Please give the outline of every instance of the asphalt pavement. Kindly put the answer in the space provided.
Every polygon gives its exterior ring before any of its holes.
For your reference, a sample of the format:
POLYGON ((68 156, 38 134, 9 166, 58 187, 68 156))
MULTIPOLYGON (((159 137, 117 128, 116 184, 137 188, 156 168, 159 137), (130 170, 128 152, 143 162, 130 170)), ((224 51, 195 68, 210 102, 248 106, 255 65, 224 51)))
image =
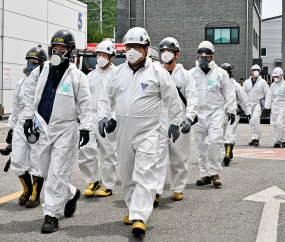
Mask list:
MULTIPOLYGON (((112 196, 104 198, 99 198, 95 196, 91 198, 86 198, 82 195, 77 205, 77 211, 73 217, 67 219, 62 216, 59 220, 59 230, 51 234, 41 234, 40 231, 44 218, 41 206, 33 209, 28 209, 19 205, 16 198, 0 204, 0 242, 13 241, 71 241, 191 241, 195 242, 210 241, 217 241, 221 242, 238 241, 247 242, 256 241, 257 237, 264 207, 264 202, 244 200, 248 196, 275 186, 285 191, 285 182, 284 178, 285 164, 285 159, 268 159, 266 154, 263 158, 234 157, 229 167, 224 167, 220 174, 223 184, 221 188, 216 188, 211 185, 200 187, 196 186, 196 181, 200 176, 197 162, 198 156, 194 138, 193 137, 191 147, 192 153, 189 168, 188 182, 181 201, 173 201, 170 189, 170 170, 168 170, 165 187, 158 208, 155 208, 146 226, 148 231, 144 237, 134 237, 131 233, 131 226, 126 226, 123 221, 128 212, 123 197, 119 171, 117 178, 116 185, 112 196)), ((247 146, 251 138, 249 124, 242 123, 237 127, 237 142, 233 150, 273 148, 273 141, 270 124, 262 124, 262 134, 259 147, 255 148, 247 146)), ((7 174, 2 170, 8 158, 0 155, 0 199, 16 193, 22 190, 22 186, 18 178, 11 169, 7 174)), ((282 202, 280 206, 277 234, 277 241, 285 241, 285 206, 282 202)), ((82 177, 77 163, 75 163, 71 179, 71 183, 81 190, 83 194, 87 186, 82 177)), ((5 126, 5 122, 0 122, 0 143, 5 143, 6 135, 9 129, 5 126)))

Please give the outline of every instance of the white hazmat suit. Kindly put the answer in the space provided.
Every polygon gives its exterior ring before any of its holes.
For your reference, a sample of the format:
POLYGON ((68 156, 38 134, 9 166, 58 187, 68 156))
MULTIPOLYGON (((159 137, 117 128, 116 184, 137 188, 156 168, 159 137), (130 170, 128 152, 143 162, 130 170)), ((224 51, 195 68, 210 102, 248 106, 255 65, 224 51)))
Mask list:
POLYGON ((169 114, 169 123, 178 126, 181 118, 182 112, 178 94, 175 85, 167 71, 157 65, 152 64, 152 60, 148 57, 144 64, 135 73, 130 67, 127 61, 112 71, 107 79, 106 86, 99 100, 99 117, 98 121, 110 117, 112 104, 114 104, 117 121, 117 150, 125 201, 129 210, 129 220, 142 220, 145 224, 153 209, 153 203, 157 189, 156 162, 156 158, 159 140, 160 128, 159 118, 160 116, 160 104, 162 100, 168 108, 169 114))
POLYGON ((97 65, 95 70, 89 73, 87 76, 92 97, 92 101, 93 121, 91 126, 90 139, 86 146, 81 147, 78 157, 79 167, 83 176, 84 180, 88 183, 93 183, 100 180, 100 170, 98 160, 98 147, 99 149, 99 158, 101 169, 101 187, 112 190, 115 186, 117 166, 117 159, 116 148, 117 144, 116 139, 116 130, 109 134, 108 133, 104 139, 99 133, 98 126, 98 101, 102 91, 105 85, 106 79, 108 75, 115 67, 112 63, 107 70, 103 70, 97 65))
MULTIPOLYGON (((236 129, 238 125, 240 119, 240 115, 236 115, 235 117, 235 121, 231 126, 230 123, 231 121, 228 120, 228 115, 226 115, 225 120, 224 140, 224 143, 227 144, 235 144, 236 140, 236 129)), ((236 96, 236 100, 237 104, 240 104, 241 108, 242 108, 246 115, 250 115, 251 113, 250 107, 249 107, 247 95, 241 86, 232 78, 231 79, 232 83, 235 90, 236 96)))
POLYGON ((224 139, 223 134, 223 128, 225 113, 223 108, 226 103, 227 109, 229 113, 236 114, 236 109, 235 92, 232 84, 227 72, 212 62, 212 67, 206 75, 200 67, 193 68, 189 71, 191 76, 195 82, 198 95, 198 122, 194 127, 194 132, 196 144, 199 154, 198 162, 200 171, 202 177, 208 177, 216 175, 221 171, 221 163, 223 159, 223 143, 224 139))
MULTIPOLYGON (((167 108, 162 103, 160 121, 161 125, 161 130, 158 153, 157 160, 157 166, 158 187, 157 194, 162 195, 167 169, 168 158, 170 159, 171 179, 170 190, 174 192, 182 193, 187 183, 188 169, 188 162, 190 161, 191 147, 191 136, 190 132, 187 134, 180 134, 178 139, 174 144, 168 137, 168 128, 169 126, 167 108)), ((187 101, 187 108, 181 99, 179 98, 181 106, 183 107, 183 115, 182 119, 187 118, 193 122, 198 113, 198 98, 195 83, 192 77, 190 77, 189 72, 185 70, 181 64, 177 64, 171 75, 173 81, 187 101)))
POLYGON ((12 106, 12 111, 8 121, 8 124, 11 129, 13 129, 12 150, 11 161, 11 167, 17 176, 21 176, 25 174, 26 170, 30 175, 36 176, 40 176, 39 167, 39 162, 37 156, 37 143, 33 144, 29 143, 24 133, 23 125, 24 123, 23 114, 25 105, 24 101, 25 83, 29 76, 27 76, 22 79, 17 83, 14 94, 12 106))
POLYGON ((80 122, 81 120, 80 130, 85 130, 90 131, 92 119, 91 104, 91 96, 86 76, 82 72, 78 70, 74 64, 70 63, 61 80, 56 91, 52 112, 48 125, 38 112, 38 106, 41 100, 42 93, 45 87, 48 77, 50 68, 47 60, 39 77, 39 67, 34 70, 30 75, 26 83, 25 98, 25 105, 24 119, 31 119, 35 116, 39 119, 40 127, 40 137, 38 141, 38 154, 40 165, 40 172, 42 176, 46 181, 45 186, 45 203, 43 204, 44 214, 53 217, 59 218, 62 214, 66 203, 74 197, 77 189, 69 183, 74 162, 77 156, 78 145, 79 139, 77 118, 80 114, 80 122))
POLYGON ((260 119, 262 111, 261 103, 261 99, 264 99, 267 95, 269 88, 265 80, 260 77, 262 76, 259 76, 255 82, 253 86, 252 81, 252 77, 251 77, 244 82, 243 88, 246 93, 248 97, 249 105, 251 109, 251 117, 250 122, 249 122, 251 126, 252 140, 259 140, 260 138, 261 133, 260 128, 260 119))
POLYGON ((285 140, 285 82, 283 76, 282 79, 278 82, 274 82, 271 86, 266 97, 265 105, 265 109, 269 109, 271 108, 270 120, 272 131, 274 141, 275 145, 276 143, 281 145, 285 140))

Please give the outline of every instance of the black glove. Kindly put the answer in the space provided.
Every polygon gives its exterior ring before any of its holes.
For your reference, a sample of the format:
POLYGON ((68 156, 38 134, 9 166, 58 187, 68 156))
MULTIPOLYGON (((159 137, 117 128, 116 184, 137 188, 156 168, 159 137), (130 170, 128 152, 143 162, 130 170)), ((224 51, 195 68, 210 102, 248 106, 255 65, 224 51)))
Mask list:
POLYGON ((7 136, 6 141, 7 144, 11 144, 12 140, 12 135, 13 131, 11 128, 8 132, 7 136))
POLYGON ((251 117, 250 113, 249 115, 246 115, 246 116, 249 122, 251 118, 251 117))
POLYGON ((32 133, 33 125, 33 121, 31 119, 27 119, 29 120, 26 120, 23 126, 24 130, 24 133, 27 138, 29 134, 28 130, 29 131, 30 128, 30 133, 32 133))
POLYGON ((239 103, 237 106, 238 107, 237 110, 237 115, 245 114, 244 113, 244 112, 239 103))
POLYGON ((108 129, 107 131, 106 129, 107 133, 111 133, 115 130, 116 126, 116 119, 115 121, 112 117, 108 122, 108 129))
POLYGON ((80 130, 80 135, 79 144, 82 140, 83 141, 80 145, 80 147, 84 146, 85 145, 89 142, 89 131, 85 130, 80 130))
POLYGON ((98 125, 99 132, 102 137, 105 138, 105 134, 104 127, 107 133, 108 127, 108 122, 107 118, 105 118, 101 120, 98 125))
POLYGON ((191 128, 191 123, 190 119, 186 118, 181 122, 180 127, 184 126, 183 127, 181 131, 182 133, 186 134, 190 132, 191 128))
POLYGON ((228 120, 231 121, 230 124, 231 126, 235 121, 235 114, 230 113, 228 117, 228 120))
POLYGON ((11 158, 9 158, 9 159, 6 163, 5 167, 4 168, 4 172, 8 172, 8 171, 10 167, 11 162, 11 158))
POLYGON ((169 128, 168 133, 169 138, 171 138, 171 133, 173 138, 173 143, 175 143, 175 142, 178 138, 180 134, 179 127, 180 126, 176 126, 171 124, 169 128))

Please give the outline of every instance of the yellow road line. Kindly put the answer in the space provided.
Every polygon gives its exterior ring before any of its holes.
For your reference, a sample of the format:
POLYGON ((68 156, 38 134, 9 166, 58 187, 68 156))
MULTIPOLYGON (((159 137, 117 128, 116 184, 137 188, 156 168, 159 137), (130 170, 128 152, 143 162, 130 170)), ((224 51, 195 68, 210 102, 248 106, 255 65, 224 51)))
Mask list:
POLYGON ((2 198, 0 198, 0 204, 7 202, 16 198, 20 197, 20 196, 23 192, 24 191, 20 191, 18 192, 17 192, 13 194, 6 196, 2 198))

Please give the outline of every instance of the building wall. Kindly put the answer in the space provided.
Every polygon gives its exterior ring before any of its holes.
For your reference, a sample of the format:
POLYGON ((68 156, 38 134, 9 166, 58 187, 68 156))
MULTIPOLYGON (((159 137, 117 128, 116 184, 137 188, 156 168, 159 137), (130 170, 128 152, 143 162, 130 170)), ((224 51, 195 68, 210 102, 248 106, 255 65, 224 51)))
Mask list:
POLYGON ((267 55, 268 56, 264 57, 262 55, 263 65, 268 67, 268 74, 272 76, 273 69, 278 66, 276 64, 276 59, 282 60, 282 52, 281 54, 282 46, 282 15, 281 17, 267 20, 263 20, 261 24, 261 48, 267 48, 267 55))
MULTIPOLYGON (((197 56, 196 52, 198 46, 201 41, 205 40, 205 27, 209 25, 219 27, 234 27, 238 26, 240 29, 240 44, 215 44, 216 53, 215 58, 217 64, 220 65, 226 62, 231 63, 234 67, 234 74, 236 79, 246 78, 246 67, 249 74, 252 65, 253 51, 253 40, 252 36, 254 19, 253 18, 253 0, 248 0, 248 14, 249 19, 248 24, 249 28, 248 43, 248 58, 246 55, 246 41, 247 13, 246 9, 247 5, 247 1, 225 0, 218 0, 214 1, 206 0, 198 0, 194 1, 180 0, 172 1, 171 4, 167 4, 162 0, 147 0, 146 5, 145 14, 146 12, 145 27, 150 37, 151 45, 157 46, 162 39, 169 36, 175 37, 181 45, 181 54, 178 60, 187 69, 194 67, 197 56), (246 66, 246 58, 249 64, 246 66)), ((136 21, 131 20, 131 27, 139 26, 143 28, 144 18, 144 6, 142 1, 131 0, 131 7, 135 6, 135 13, 136 21)), ((128 26, 125 25, 124 33, 118 33, 118 43, 122 40, 123 35, 127 32, 128 26)), ((127 10, 129 1, 125 1, 125 7, 127 10)), ((123 2, 118 0, 121 4, 121 14, 122 12, 123 2)), ((129 16, 125 14, 125 19, 129 16)), ((119 29, 123 29, 121 25, 119 29)))
MULTIPOLYGON (((23 1, 15 0, 4 0, 4 67, 7 66, 11 67, 11 72, 12 82, 11 89, 3 91, 3 104, 5 108, 5 113, 11 113, 11 106, 14 90, 17 82, 24 77, 22 69, 26 64, 25 56, 29 49, 38 45, 41 44, 43 49, 47 51, 52 36, 58 29, 69 29, 75 36, 77 48, 85 48, 87 41, 87 6, 79 1, 73 0, 27 0, 23 1), (78 16, 80 12, 82 15, 82 29, 79 29, 78 24, 78 16)), ((1 22, 2 18, 3 0, 1 0, 1 22)), ((2 45, 0 45, 0 55, 2 59, 2 45)), ((2 88, 0 84, 0 93, 2 88)))
POLYGON ((259 41, 260 33, 260 19, 259 14, 256 8, 254 6, 253 9, 253 28, 257 34, 258 36, 258 40, 257 49, 254 45, 252 46, 253 50, 252 57, 255 58, 259 58, 260 45, 259 41))

